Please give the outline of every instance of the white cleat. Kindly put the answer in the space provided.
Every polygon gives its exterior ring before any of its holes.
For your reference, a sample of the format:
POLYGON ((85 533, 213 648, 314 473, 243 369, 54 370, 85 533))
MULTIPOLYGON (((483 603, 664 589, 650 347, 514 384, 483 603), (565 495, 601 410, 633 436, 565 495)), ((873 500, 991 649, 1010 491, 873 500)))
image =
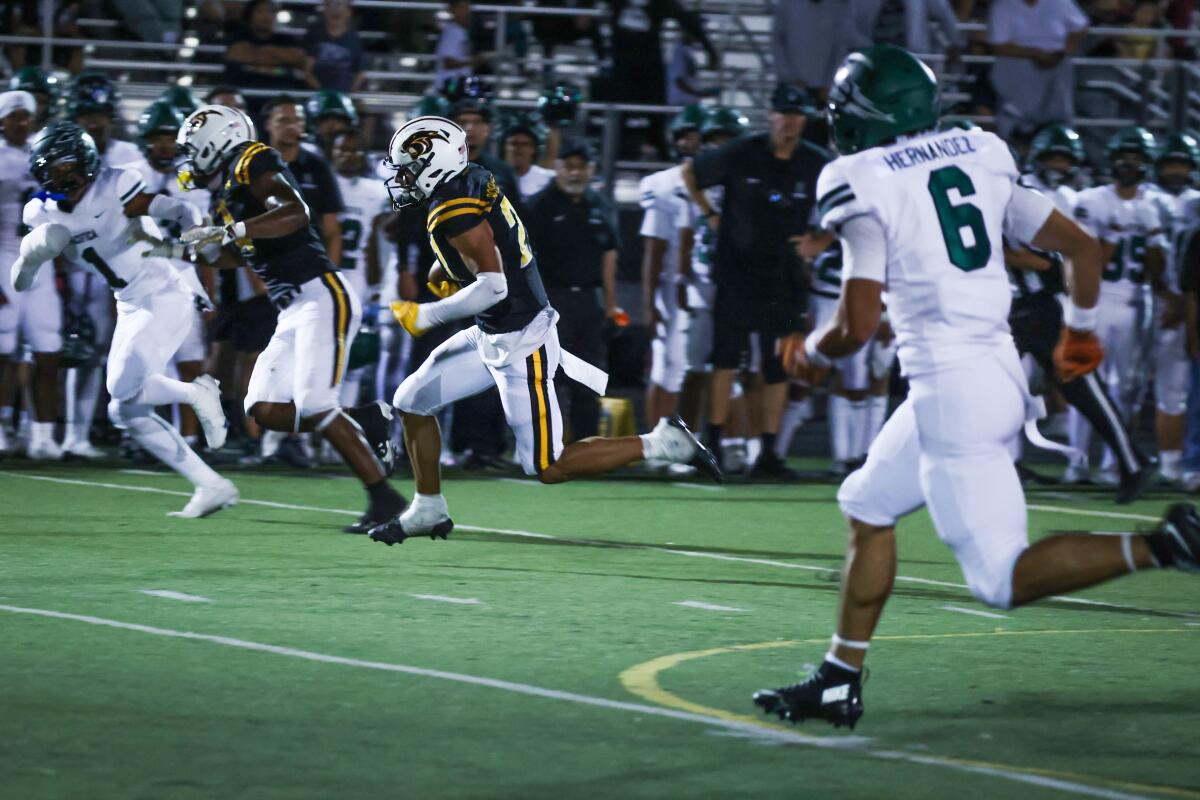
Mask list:
POLYGON ((191 404, 203 429, 207 445, 210 450, 218 450, 225 444, 227 431, 227 421, 221 403, 219 381, 207 374, 195 379, 191 384, 198 389, 196 401, 191 404))
POLYGON ((1063 482, 1067 484, 1074 484, 1079 485, 1092 483, 1089 469, 1083 466, 1072 464, 1066 468, 1063 477, 1063 482))
POLYGON ((61 447, 54 441, 50 440, 37 443, 30 443, 27 449, 26 454, 29 459, 40 461, 58 461, 62 459, 63 451, 61 447))
POLYGON ((188 503, 181 511, 169 512, 167 516, 181 518, 202 518, 228 507, 235 505, 239 498, 239 493, 236 487, 231 481, 223 479, 220 483, 210 486, 201 486, 197 487, 188 503))
POLYGON ((1192 471, 1184 471, 1181 476, 1180 481, 1181 487, 1186 491, 1192 493, 1197 492, 1200 488, 1200 472, 1192 471))
POLYGON ((1119 473, 1116 467, 1102 468, 1096 475, 1096 482, 1101 485, 1112 487, 1119 485, 1120 481, 1119 473))
POLYGON ((64 442, 62 449, 64 456, 70 456, 90 460, 95 460, 105 458, 107 453, 95 447, 90 441, 82 440, 75 440, 68 442, 64 442))

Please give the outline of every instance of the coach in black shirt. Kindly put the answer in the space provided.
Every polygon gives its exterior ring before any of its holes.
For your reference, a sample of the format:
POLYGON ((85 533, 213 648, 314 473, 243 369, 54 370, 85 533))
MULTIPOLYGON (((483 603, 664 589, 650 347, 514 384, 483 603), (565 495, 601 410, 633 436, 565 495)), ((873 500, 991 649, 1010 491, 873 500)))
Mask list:
MULTIPOLYGON (((552 183, 529 199, 523 215, 550 303, 560 314, 558 329, 561 346, 600 369, 607 369, 607 355, 604 337, 606 318, 620 313, 616 303, 617 254, 619 242, 615 209, 597 192, 589 188, 595 170, 591 151, 584 142, 565 143, 556 162, 556 176, 552 183)), ((570 408, 567 416, 574 441, 596 435, 599 405, 597 396, 589 389, 569 380, 557 381, 559 399, 570 408)))
POLYGON ((762 451, 753 473, 765 477, 784 477, 789 473, 774 453, 774 441, 787 397, 787 378, 774 348, 777 338, 800 329, 804 302, 804 283, 790 240, 804 232, 810 222, 818 176, 832 154, 801 139, 808 116, 814 110, 808 94, 782 83, 772 96, 769 132, 741 137, 718 148, 704 152, 682 168, 690 195, 718 232, 713 268, 717 292, 714 310, 713 380, 708 443, 718 452, 735 372, 749 364, 752 336, 757 334, 764 384, 761 396, 762 451), (723 188, 720 213, 714 209, 702 190, 709 187, 723 188))
POLYGON ((335 265, 341 263, 342 239, 338 214, 345 210, 336 180, 331 169, 320 154, 302 145, 305 129, 305 119, 303 105, 291 95, 281 95, 272 99, 264 109, 263 118, 266 122, 267 144, 279 151, 290 171, 299 184, 302 197, 311 212, 311 223, 322 238, 329 259, 335 265))

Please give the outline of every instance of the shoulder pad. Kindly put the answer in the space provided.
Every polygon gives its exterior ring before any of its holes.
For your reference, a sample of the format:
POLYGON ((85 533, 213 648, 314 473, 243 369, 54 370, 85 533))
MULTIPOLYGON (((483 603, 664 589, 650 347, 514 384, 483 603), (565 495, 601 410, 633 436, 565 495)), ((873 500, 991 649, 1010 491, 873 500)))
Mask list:
POLYGON ((866 208, 858 200, 850 180, 846 159, 840 158, 825 165, 818 179, 816 211, 820 226, 827 230, 836 230, 843 223, 853 217, 866 213, 866 208))
POLYGON ((492 210, 493 205, 500 200, 500 190, 494 175, 484 169, 469 168, 466 172, 436 189, 431 200, 427 220, 427 230, 432 233, 435 228, 453 219, 468 218, 452 226, 458 233, 471 227, 492 210))
POLYGON ((281 156, 278 151, 260 142, 251 142, 234 160, 232 182, 237 185, 248 185, 261 175, 270 172, 281 172, 286 168, 281 156))
POLYGON ((114 168, 113 171, 115 179, 113 185, 120 205, 124 206, 132 200, 139 194, 146 191, 145 182, 140 172, 130 166, 129 168, 114 168))

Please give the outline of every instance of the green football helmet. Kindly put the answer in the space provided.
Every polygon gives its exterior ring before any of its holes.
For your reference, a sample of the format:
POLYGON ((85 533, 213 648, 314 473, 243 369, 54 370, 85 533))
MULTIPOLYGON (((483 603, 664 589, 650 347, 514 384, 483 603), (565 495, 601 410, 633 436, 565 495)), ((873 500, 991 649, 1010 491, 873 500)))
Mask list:
POLYGON ((1145 128, 1138 126, 1131 126, 1117 131, 1110 139, 1106 148, 1106 160, 1109 171, 1116 182, 1124 187, 1139 184, 1146 176, 1155 154, 1157 143, 1153 134, 1145 128))
POLYGON ((674 140, 681 136, 694 131, 699 133, 708 115, 704 108, 698 104, 692 104, 685 107, 671 119, 669 126, 670 139, 674 140))
POLYGON ((1177 195, 1194 183, 1196 170, 1200 167, 1200 144, 1194 136, 1184 130, 1170 134, 1164 139, 1155 158, 1155 179, 1159 186, 1170 194, 1177 195), (1174 164, 1185 164, 1188 168, 1186 172, 1168 168, 1174 164))
POLYGON ((167 103, 179 111, 184 118, 200 108, 188 87, 174 85, 165 90, 157 99, 167 103))
POLYGON ((960 119, 952 121, 942 121, 938 127, 939 131, 961 130, 968 131, 983 130, 980 126, 970 119, 960 119))
POLYGON ((1073 181, 1085 159, 1085 155, 1081 138, 1075 130, 1063 124, 1052 124, 1040 130, 1034 137, 1031 143, 1028 155, 1028 165, 1043 184, 1052 189, 1073 181), (1072 164, 1071 168, 1065 171, 1049 167, 1044 162, 1047 157, 1062 156, 1071 160, 1072 164))
POLYGON ((157 169, 165 169, 174 163, 174 140, 185 121, 185 117, 181 110, 174 106, 167 99, 160 99, 148 105, 140 116, 137 125, 137 132, 139 145, 147 160, 157 169), (171 137, 172 146, 166 150, 171 154, 171 158, 157 155, 149 138, 157 134, 164 134, 171 137))
POLYGON ((750 126, 748 118, 735 108, 729 107, 715 107, 709 111, 700 129, 702 138, 707 141, 710 137, 722 135, 735 138, 745 135, 749 132, 750 126))
POLYGON ((448 117, 450 109, 450 103, 445 97, 437 94, 427 94, 420 99, 413 107, 410 112, 410 119, 422 116, 431 116, 448 117))
POLYGON ((115 116, 120 98, 117 88, 107 76, 97 73, 86 73, 77 77, 70 86, 67 102, 67 117, 73 120, 84 114, 100 113, 115 116))
POLYGON ((569 83, 558 83, 538 97, 538 110, 543 120, 550 125, 571 123, 576 117, 579 105, 583 100, 583 92, 576 86, 569 83))
POLYGON ((36 66, 27 66, 15 72, 9 82, 8 90, 16 90, 29 92, 35 96, 43 95, 45 99, 38 102, 45 103, 45 109, 39 108, 39 112, 44 112, 47 117, 52 116, 58 104, 62 83, 55 75, 36 66))
POLYGON ((512 116, 505 127, 502 142, 506 142, 511 136, 522 133, 529 135, 534 139, 535 145, 539 150, 543 147, 549 136, 549 132, 539 116, 535 113, 520 113, 512 116))
POLYGON ((937 125, 940 109, 938 83, 933 73, 924 63, 902 48, 886 44, 879 44, 849 55, 837 71, 829 96, 828 111, 833 140, 840 154, 848 154, 895 141, 900 136, 932 129, 937 125))
POLYGON ((39 194, 49 199, 58 200, 64 199, 93 180, 99 172, 101 161, 99 153, 93 140, 80 126, 68 121, 59 121, 51 124, 32 145, 30 157, 30 171, 42 190, 39 194))
POLYGON ((318 91, 307 101, 306 108, 307 119, 314 122, 325 117, 339 117, 345 120, 352 126, 357 126, 359 119, 357 112, 349 95, 339 91, 326 89, 318 91))
POLYGON ((373 324, 364 324, 352 342, 348 357, 347 369, 352 370, 378 363, 381 355, 381 338, 377 326, 373 324))

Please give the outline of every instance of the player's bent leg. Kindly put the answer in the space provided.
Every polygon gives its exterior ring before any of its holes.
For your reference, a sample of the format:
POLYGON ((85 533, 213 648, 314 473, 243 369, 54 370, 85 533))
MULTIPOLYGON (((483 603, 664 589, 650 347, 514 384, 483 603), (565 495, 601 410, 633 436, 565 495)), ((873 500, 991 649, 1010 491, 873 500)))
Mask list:
MULTIPOLYGON (((1066 383, 1056 384, 1071 407, 1071 430, 1075 431, 1077 425, 1095 430, 1116 455, 1121 477, 1117 493, 1117 503, 1124 504, 1136 500, 1143 491, 1149 471, 1146 467, 1148 460, 1133 440, 1103 382, 1097 373, 1093 372, 1066 383)), ((1087 439, 1077 434, 1070 439, 1073 447, 1080 440, 1086 444, 1087 439)))

